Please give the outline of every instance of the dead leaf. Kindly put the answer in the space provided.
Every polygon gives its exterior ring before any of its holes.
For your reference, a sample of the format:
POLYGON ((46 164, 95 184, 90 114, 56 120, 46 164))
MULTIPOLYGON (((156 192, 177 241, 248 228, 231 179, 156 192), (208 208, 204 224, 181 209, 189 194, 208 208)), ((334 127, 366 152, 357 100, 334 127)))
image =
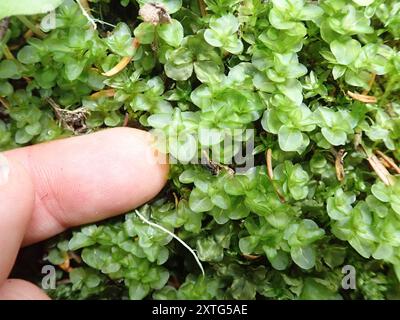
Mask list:
POLYGON ((123 57, 118 63, 118 64, 113 67, 113 68, 106 72, 102 73, 102 75, 109 77, 113 76, 117 74, 123 70, 130 62, 133 59, 130 57, 123 57))
POLYGON ((372 155, 368 156, 367 159, 371 166, 378 176, 383 182, 384 184, 389 186, 394 184, 394 180, 393 177, 385 167, 373 153, 372 155))
POLYGON ((116 91, 115 89, 103 89, 105 90, 101 90, 90 95, 90 98, 93 100, 103 97, 113 97, 115 95, 116 91))
POLYGON ((377 149, 376 154, 377 154, 390 166, 388 167, 392 169, 398 174, 400 174, 400 168, 395 162, 392 158, 386 155, 382 152, 378 150, 377 149))
POLYGON ((377 98, 373 96, 365 95, 357 93, 354 93, 350 91, 347 91, 347 93, 352 99, 365 103, 375 103, 377 102, 377 98))

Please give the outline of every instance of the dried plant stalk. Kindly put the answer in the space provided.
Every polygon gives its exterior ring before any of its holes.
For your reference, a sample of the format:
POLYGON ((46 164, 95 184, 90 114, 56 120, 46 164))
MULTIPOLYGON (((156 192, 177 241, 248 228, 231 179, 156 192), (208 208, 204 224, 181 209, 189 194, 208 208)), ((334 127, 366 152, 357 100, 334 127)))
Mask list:
POLYGON ((365 103, 377 103, 377 98, 373 96, 365 95, 357 93, 351 92, 352 91, 347 91, 347 93, 352 99, 365 103))
POLYGON ((272 161, 272 151, 269 147, 266 152, 266 158, 267 172, 270 179, 273 180, 273 176, 272 161))
POLYGON ((388 165, 389 163, 390 168, 391 168, 398 174, 400 174, 400 168, 395 162, 392 158, 386 155, 382 152, 378 150, 377 149, 376 154, 379 155, 388 165))
POLYGON ((368 88, 363 91, 362 94, 363 95, 367 95, 371 89, 373 85, 375 82, 376 77, 376 73, 372 73, 371 76, 371 77, 368 84, 368 88))

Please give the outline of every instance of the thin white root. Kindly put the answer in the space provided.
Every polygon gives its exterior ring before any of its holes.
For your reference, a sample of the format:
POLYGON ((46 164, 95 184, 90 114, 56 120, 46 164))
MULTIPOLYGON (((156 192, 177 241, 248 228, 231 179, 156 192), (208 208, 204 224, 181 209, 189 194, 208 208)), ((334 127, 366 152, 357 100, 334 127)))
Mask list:
POLYGON ((189 250, 195 259, 203 275, 204 276, 205 276, 205 272, 203 267, 199 259, 193 249, 177 236, 173 233, 162 226, 159 225, 148 220, 136 210, 135 211, 135 212, 139 217, 142 221, 151 226, 163 231, 164 232, 171 236, 179 242, 188 250, 189 250))
POLYGON ((95 31, 97 28, 97 27, 96 23, 93 18, 92 18, 90 14, 83 6, 81 2, 81 0, 76 0, 76 1, 80 8, 82 12, 82 13, 92 25, 95 31))
POLYGON ((117 26, 110 23, 104 21, 96 18, 93 18, 93 21, 101 24, 109 26, 114 28, 117 26))

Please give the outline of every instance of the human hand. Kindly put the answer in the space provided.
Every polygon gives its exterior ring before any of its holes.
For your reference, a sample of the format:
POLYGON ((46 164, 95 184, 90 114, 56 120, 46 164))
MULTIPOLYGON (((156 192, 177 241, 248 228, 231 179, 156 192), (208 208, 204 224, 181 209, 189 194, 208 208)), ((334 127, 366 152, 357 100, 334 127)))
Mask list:
POLYGON ((13 150, 0 154, 0 299, 48 299, 47 295, 34 285, 26 281, 7 278, 15 261, 19 248, 45 239, 55 235, 70 227, 101 220, 130 210, 146 202, 155 196, 165 184, 169 165, 163 165, 152 151, 150 134, 139 130, 127 128, 116 128, 101 131, 93 134, 60 140, 13 150))

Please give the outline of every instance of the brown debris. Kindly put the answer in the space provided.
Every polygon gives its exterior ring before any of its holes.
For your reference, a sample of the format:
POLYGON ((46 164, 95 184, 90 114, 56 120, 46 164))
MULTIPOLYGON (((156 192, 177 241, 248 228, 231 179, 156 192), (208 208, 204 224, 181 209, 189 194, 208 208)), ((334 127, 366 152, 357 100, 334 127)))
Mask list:
POLYGON ((211 172, 213 175, 217 175, 222 171, 220 170, 225 169, 228 173, 229 174, 233 175, 234 174, 234 170, 228 166, 223 165, 213 161, 213 160, 210 159, 208 153, 204 150, 203 149, 201 163, 205 165, 211 172))
POLYGON ((85 122, 88 112, 85 108, 81 107, 74 110, 69 110, 63 109, 52 99, 48 97, 47 101, 53 109, 57 118, 61 123, 64 128, 71 131, 75 134, 79 134, 87 132, 87 127, 85 122))
POLYGON ((343 181, 345 177, 344 166, 344 158, 347 154, 344 149, 340 149, 336 154, 335 160, 335 164, 336 176, 338 180, 338 181, 342 182, 343 181))
POLYGON ((139 49, 140 44, 139 40, 136 38, 134 38, 132 43, 133 47, 137 49, 138 47, 139 49))
POLYGON ((64 262, 58 265, 63 271, 68 272, 68 273, 72 271, 73 268, 70 265, 70 258, 68 254, 66 253, 64 258, 64 262))
POLYGON ((143 21, 148 22, 149 22, 155 25, 165 23, 169 23, 171 22, 171 18, 167 11, 167 10, 163 4, 159 3, 146 3, 141 7, 139 11, 139 15, 143 18, 143 21))

